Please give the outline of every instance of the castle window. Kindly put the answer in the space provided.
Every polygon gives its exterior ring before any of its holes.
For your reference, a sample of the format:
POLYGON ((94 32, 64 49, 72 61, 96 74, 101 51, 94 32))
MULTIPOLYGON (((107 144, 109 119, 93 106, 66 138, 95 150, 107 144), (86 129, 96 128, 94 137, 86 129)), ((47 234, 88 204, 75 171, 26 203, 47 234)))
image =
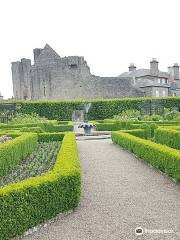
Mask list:
POLYGON ((76 69, 78 67, 77 64, 70 64, 69 67, 71 69, 76 69))
POLYGON ((44 86, 44 98, 46 95, 46 88, 44 86))

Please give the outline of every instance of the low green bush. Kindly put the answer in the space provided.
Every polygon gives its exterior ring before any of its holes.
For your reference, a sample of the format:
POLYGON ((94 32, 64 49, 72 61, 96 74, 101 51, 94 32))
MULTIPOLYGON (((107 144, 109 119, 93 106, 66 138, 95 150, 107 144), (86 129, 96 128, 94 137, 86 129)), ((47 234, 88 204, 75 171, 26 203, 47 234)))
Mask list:
POLYGON ((130 130, 122 130, 120 131, 125 132, 137 137, 144 138, 145 140, 146 136, 146 133, 144 129, 134 129, 130 130))
POLYGON ((170 147, 180 150, 180 131, 175 130, 166 128, 159 128, 155 130, 155 141, 158 143, 164 144, 170 147))
POLYGON ((27 128, 32 127, 37 127, 37 123, 28 123, 24 124, 0 124, 0 128, 1 130, 4 129, 20 129, 24 127, 29 127, 27 128))
POLYGON ((40 127, 33 127, 27 128, 29 127, 24 127, 19 131, 24 132, 29 132, 38 133, 42 133, 45 131, 40 127))
POLYGON ((169 175, 170 176, 178 181, 180 181, 180 152, 167 146, 159 144, 152 142, 149 140, 145 140, 138 137, 133 136, 127 133, 119 131, 120 132, 112 132, 112 140, 113 142, 118 144, 125 149, 130 150, 128 151, 132 152, 140 158, 143 159, 149 163, 153 166, 169 175))
POLYGON ((61 125, 62 124, 58 125, 48 124, 44 124, 44 130, 48 132, 62 132, 73 131, 73 126, 72 124, 70 125, 71 124, 67 125, 69 124, 61 125))
POLYGON ((132 127, 132 122, 124 121, 126 122, 121 121, 123 122, 119 121, 118 123, 118 121, 114 123, 98 123, 94 122, 97 131, 115 131, 123 129, 131 129, 132 127))
POLYGON ((58 154, 56 162, 52 170, 40 176, 27 179, 20 182, 8 185, 4 188, 0 188, 0 204, 1 208, 0 221, 0 240, 6 240, 21 234, 28 229, 56 215, 61 212, 76 208, 78 206, 80 199, 81 188, 80 165, 79 163, 77 145, 75 139, 75 135, 72 133, 67 133, 64 137, 60 151, 58 154))
POLYGON ((150 139, 152 139, 154 136, 154 132, 157 127, 158 127, 157 124, 153 123, 148 123, 150 124, 145 123, 140 126, 144 129, 145 133, 145 138, 150 139))
POLYGON ((65 125, 71 123, 68 121, 57 121, 59 125, 65 125))
POLYGON ((62 141, 64 137, 64 133, 41 133, 39 134, 38 135, 38 140, 39 142, 43 142, 58 141, 62 141))
MULTIPOLYGON (((34 150, 37 146, 37 135, 32 133, 25 133, 20 136, 18 136, 12 140, 0 144, 0 177, 4 176, 6 174, 12 169, 22 160, 29 154, 34 151, 34 150)), ((8 134, 11 136, 13 136, 13 134, 8 134)))
MULTIPOLYGON (((3 129, 12 130, 20 130, 24 132, 37 132, 37 133, 45 131, 50 132, 60 132, 73 131, 73 125, 71 124, 59 124, 59 125, 56 123, 55 125, 54 121, 47 121, 48 122, 40 123, 35 123, 17 124, 12 124, 14 125, 8 124, 0 124, 0 130, 5 130, 3 129)), ((58 121, 55 121, 56 122, 58 121)))

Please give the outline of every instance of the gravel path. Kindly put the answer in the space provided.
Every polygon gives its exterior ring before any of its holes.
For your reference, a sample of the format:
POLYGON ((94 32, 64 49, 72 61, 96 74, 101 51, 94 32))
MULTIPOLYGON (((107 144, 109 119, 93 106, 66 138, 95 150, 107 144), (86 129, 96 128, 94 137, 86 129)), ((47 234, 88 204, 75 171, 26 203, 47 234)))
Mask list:
POLYGON ((81 206, 72 213, 66 216, 58 216, 55 221, 42 228, 30 235, 23 238, 25 240, 91 240, 132 240, 136 239, 180 240, 180 203, 179 199, 180 195, 180 186, 174 183, 164 176, 149 167, 141 161, 136 159, 134 156, 121 149, 118 145, 114 145, 109 138, 104 140, 78 141, 79 154, 82 166, 83 188, 81 206), (150 230, 168 230, 170 233, 145 233, 139 237, 135 233, 135 227, 140 227, 150 230))

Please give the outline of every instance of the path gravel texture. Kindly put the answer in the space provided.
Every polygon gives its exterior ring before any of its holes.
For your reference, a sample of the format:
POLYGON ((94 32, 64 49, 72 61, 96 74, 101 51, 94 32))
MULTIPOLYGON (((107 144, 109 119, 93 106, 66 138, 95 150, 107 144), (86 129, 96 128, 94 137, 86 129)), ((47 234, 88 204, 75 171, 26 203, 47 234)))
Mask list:
POLYGON ((66 216, 60 216, 52 223, 48 224, 32 234, 23 238, 25 240, 107 240, 134 240, 138 239, 149 240, 180 240, 180 186, 134 157, 133 155, 123 150, 117 145, 113 144, 110 139, 104 139, 102 140, 92 140, 78 141, 79 155, 81 160, 82 170, 82 177, 83 183, 81 205, 72 213, 66 216), (142 227, 144 231, 144 235, 135 235, 135 227, 142 227))

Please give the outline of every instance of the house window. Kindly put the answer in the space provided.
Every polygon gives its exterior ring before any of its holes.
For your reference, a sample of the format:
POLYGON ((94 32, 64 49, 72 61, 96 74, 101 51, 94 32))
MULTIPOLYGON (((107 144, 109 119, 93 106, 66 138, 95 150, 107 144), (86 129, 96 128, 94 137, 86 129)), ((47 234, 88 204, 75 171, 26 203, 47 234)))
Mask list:
POLYGON ((158 79, 158 83, 161 83, 161 79, 158 79))
POLYGON ((166 95, 166 91, 164 89, 163 91, 162 94, 163 92, 163 97, 167 96, 166 95))
POLYGON ((159 90, 156 90, 156 97, 159 97, 159 90))
POLYGON ((77 64, 70 64, 69 67, 71 69, 76 69, 78 67, 77 64))

